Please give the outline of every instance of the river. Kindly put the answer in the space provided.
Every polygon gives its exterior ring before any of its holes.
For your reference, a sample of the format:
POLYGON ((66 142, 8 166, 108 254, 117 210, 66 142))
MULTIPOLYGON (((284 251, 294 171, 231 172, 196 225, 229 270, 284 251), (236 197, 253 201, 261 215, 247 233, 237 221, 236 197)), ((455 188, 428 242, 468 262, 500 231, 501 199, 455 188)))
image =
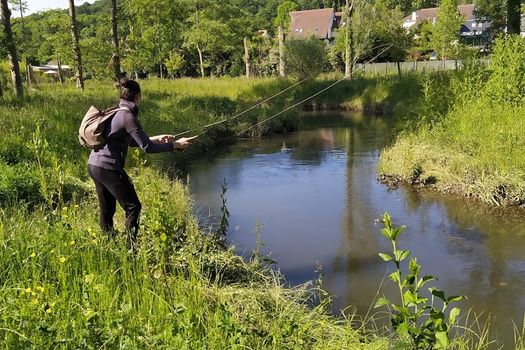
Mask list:
POLYGON ((189 168, 190 186, 198 215, 203 218, 220 214, 222 181, 227 183, 227 206, 231 214, 228 238, 240 254, 248 256, 256 244, 256 230, 264 243, 263 251, 270 254, 290 284, 295 285, 317 278, 317 266, 322 266, 324 288, 334 296, 333 313, 356 311, 358 315, 374 314, 379 325, 385 316, 371 307, 377 294, 384 294, 393 299, 397 297, 390 281, 384 279, 393 268, 378 257, 378 252, 389 252, 390 244, 380 233, 382 225, 379 219, 388 211, 396 224, 407 225, 407 230, 399 239, 400 248, 410 250, 422 266, 423 273, 440 277, 435 286, 451 295, 465 294, 469 298, 461 303, 464 323, 467 310, 472 310, 468 322, 473 322, 475 313, 491 317, 491 336, 497 339, 499 345, 513 346, 513 321, 521 330, 525 309, 525 212, 508 210, 502 212, 468 200, 402 187, 393 192, 377 181, 376 168, 382 144, 392 128, 388 117, 375 117, 356 114, 304 113, 299 131, 283 136, 240 142, 221 151, 213 157, 196 162, 189 168))

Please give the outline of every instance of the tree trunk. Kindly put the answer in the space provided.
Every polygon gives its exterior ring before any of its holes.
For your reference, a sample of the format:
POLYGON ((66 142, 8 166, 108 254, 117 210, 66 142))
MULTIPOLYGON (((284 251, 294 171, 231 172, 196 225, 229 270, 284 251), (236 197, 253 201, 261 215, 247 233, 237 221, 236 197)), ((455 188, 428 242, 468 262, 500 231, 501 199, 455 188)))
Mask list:
POLYGON ((79 42, 79 37, 77 24, 76 17, 76 11, 74 3, 74 0, 69 0, 69 5, 70 23, 71 21, 70 27, 73 44, 73 51, 76 68, 76 74, 77 88, 83 90, 84 90, 84 83, 82 69, 82 65, 81 52, 79 42))
POLYGON ((399 60, 398 60, 396 64, 397 64, 398 77, 401 79, 402 78, 402 74, 401 67, 399 60))
POLYGON ((345 77, 349 78, 353 73, 353 69, 354 61, 352 46, 353 48, 352 37, 351 25, 350 23, 352 16, 354 8, 354 0, 350 1, 351 0, 346 0, 346 8, 345 39, 346 46, 345 49, 345 77))
POLYGON ((111 0, 111 29, 113 49, 112 61, 112 65, 114 72, 114 78, 116 82, 119 82, 121 75, 121 71, 119 49, 118 35, 117 24, 117 0, 111 0))
POLYGON ((517 34, 519 35, 521 31, 521 7, 520 0, 507 0, 507 33, 510 35, 517 34))
POLYGON ((10 67, 12 80, 15 91, 16 96, 20 98, 23 97, 23 91, 22 82, 18 60, 16 48, 13 38, 13 36, 10 19, 11 15, 7 2, 7 0, 0 0, 0 12, 1 10, 0 18, 3 25, 4 38, 8 53, 8 57, 10 62, 10 67))
POLYGON ((164 78, 163 71, 163 63, 161 62, 159 62, 159 64, 160 78, 162 79, 164 78))
POLYGON ((203 60, 202 50, 201 50, 199 45, 197 45, 197 49, 198 51, 200 64, 201 76, 203 79, 205 76, 203 60))
POLYGON ((283 28, 280 24, 280 26, 278 26, 278 31, 279 51, 279 73, 281 77, 285 77, 285 55, 284 50, 285 52, 284 43, 284 39, 285 41, 283 28))
POLYGON ((248 38, 246 37, 244 37, 244 49, 245 53, 244 57, 246 70, 246 78, 250 79, 251 69, 250 57, 248 43, 248 38))
POLYGON ((26 77, 28 88, 32 83, 32 69, 30 64, 29 64, 26 59, 26 69, 27 79, 26 77))

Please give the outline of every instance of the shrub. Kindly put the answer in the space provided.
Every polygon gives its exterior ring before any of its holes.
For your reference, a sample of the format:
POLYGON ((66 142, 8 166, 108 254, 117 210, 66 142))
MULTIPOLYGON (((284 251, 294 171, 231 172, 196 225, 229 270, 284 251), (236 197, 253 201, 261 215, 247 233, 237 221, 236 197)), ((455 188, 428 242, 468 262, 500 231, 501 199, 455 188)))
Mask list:
POLYGON ((285 53, 286 68, 287 72, 292 76, 300 78, 314 77, 325 71, 328 66, 327 46, 324 42, 313 36, 305 40, 289 40, 286 45, 286 55, 285 53))

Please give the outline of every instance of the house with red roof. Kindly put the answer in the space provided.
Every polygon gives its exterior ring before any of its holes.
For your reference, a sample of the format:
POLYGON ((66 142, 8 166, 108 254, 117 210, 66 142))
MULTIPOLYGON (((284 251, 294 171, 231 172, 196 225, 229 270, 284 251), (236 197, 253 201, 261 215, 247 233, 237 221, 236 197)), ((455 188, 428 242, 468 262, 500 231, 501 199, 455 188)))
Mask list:
POLYGON ((291 20, 289 30, 289 38, 294 39, 304 39, 310 36, 314 36, 320 39, 329 41, 334 38, 334 30, 341 24, 342 12, 335 12, 333 8, 326 8, 324 9, 319 9, 299 11, 294 11, 290 12, 291 20))

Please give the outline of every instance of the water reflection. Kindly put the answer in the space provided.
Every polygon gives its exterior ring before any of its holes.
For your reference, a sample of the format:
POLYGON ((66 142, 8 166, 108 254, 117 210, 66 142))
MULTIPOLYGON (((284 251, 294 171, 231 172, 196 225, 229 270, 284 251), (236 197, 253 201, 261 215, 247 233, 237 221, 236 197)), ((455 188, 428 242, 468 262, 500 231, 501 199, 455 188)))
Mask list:
MULTIPOLYGON (((380 226, 377 220, 387 210, 396 221, 408 226, 407 233, 401 237, 400 245, 411 250, 423 267, 423 273, 439 276, 439 287, 450 293, 468 295, 470 299, 463 303, 463 308, 491 314, 497 320, 491 324, 500 340, 512 341, 512 318, 520 325, 525 309, 525 257, 525 222, 522 211, 501 214, 466 200, 403 189, 391 192, 376 182, 376 167, 381 143, 390 130, 388 119, 350 115, 305 116, 300 131, 289 135, 233 145, 218 157, 195 164, 190 171, 190 186, 201 214, 218 214, 220 206, 220 185, 225 178, 229 187, 227 195, 231 226, 229 237, 241 254, 252 249, 255 243, 255 228, 257 221, 263 225, 262 237, 267 249, 293 285, 315 278, 316 264, 322 264, 326 277, 325 285, 335 297, 334 312, 353 304, 362 315, 367 312, 386 272, 386 266, 377 256, 377 252, 389 250, 389 244, 379 233, 380 226)), ((381 293, 394 293, 387 284, 381 293)))

